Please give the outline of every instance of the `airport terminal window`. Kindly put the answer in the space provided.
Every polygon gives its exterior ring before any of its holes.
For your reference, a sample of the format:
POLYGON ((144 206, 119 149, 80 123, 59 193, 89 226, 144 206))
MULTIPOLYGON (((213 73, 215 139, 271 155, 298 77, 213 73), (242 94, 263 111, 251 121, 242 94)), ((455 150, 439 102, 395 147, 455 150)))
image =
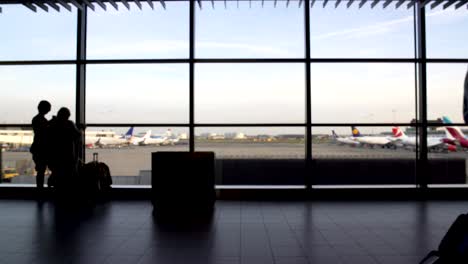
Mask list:
POLYGON ((87 65, 87 93, 86 118, 89 123, 130 123, 188 123, 189 93, 189 79, 188 64, 160 64, 114 65, 87 65))
POLYGON ((431 63, 427 65, 427 97, 428 119, 432 121, 440 119, 444 116, 449 117, 454 123, 463 123, 463 102, 465 77, 468 70, 468 63, 454 64, 447 64, 431 63))
POLYGON ((76 25, 77 21, 75 8, 70 12, 40 12, 34 13, 22 5, 2 5, 3 11, 0 15, 0 33, 1 37, 0 46, 0 60, 55 60, 74 59, 76 56, 76 25))
POLYGON ((282 128, 274 127, 205 127, 201 128, 196 128, 195 135, 196 151, 215 151, 216 158, 227 159, 301 159, 305 158, 304 151, 305 146, 304 135, 304 128, 298 127, 286 127, 282 128))
MULTIPOLYGON (((149 185, 150 153, 158 150, 189 151, 190 126, 194 127, 194 149, 198 151, 215 151, 217 158, 217 185, 277 184, 304 185, 304 178, 291 177, 289 172, 277 178, 249 178, 248 173, 236 178, 223 173, 225 169, 242 163, 287 160, 286 165, 297 169, 305 164, 306 150, 306 127, 312 125, 312 156, 319 164, 310 176, 314 186, 353 186, 394 185, 415 187, 416 160, 418 156, 414 146, 417 126, 427 126, 422 120, 415 124, 419 99, 416 95, 422 86, 417 81, 415 71, 421 61, 415 59, 415 10, 405 6, 396 10, 394 2, 382 9, 382 1, 373 9, 369 0, 361 9, 356 2, 347 9, 345 0, 336 8, 337 1, 316 1, 306 18, 304 1, 193 1, 168 1, 164 10, 160 2, 154 1, 155 11, 142 1, 142 11, 132 1, 128 11, 120 1, 116 12, 109 1, 105 12, 96 4, 96 10, 87 12, 86 61, 76 61, 77 23, 80 12, 30 11, 25 6, 3 4, 0 16, 0 32, 6 41, 0 42, 0 87, 2 94, 0 141, 4 149, 2 170, 10 176, 4 182, 33 183, 35 174, 28 144, 32 137, 30 130, 13 124, 29 124, 36 111, 37 102, 43 98, 51 101, 53 108, 48 118, 62 106, 70 108, 74 120, 76 111, 85 111, 88 125, 86 139, 86 159, 91 161, 93 152, 99 153, 100 160, 109 164, 116 185, 149 185), (330 160, 343 162, 360 160, 370 166, 381 164, 366 176, 353 168, 336 179, 320 169, 320 161, 325 168, 330 160), (86 64, 85 106, 76 105, 77 85, 77 65, 86 64), (310 63, 312 124, 306 121, 306 63, 310 63), (307 22, 310 26, 310 47, 312 62, 307 61, 304 36, 307 22), (402 169, 392 177, 390 168, 387 174, 380 172, 397 159, 402 169), (195 5, 195 35, 190 34, 190 3, 195 5), (194 37, 195 60, 189 60, 190 36, 194 37), (363 137, 353 137, 350 125, 364 123, 356 129, 363 137), (130 128, 122 126, 135 123, 132 136, 124 136, 130 128), (190 98, 190 80, 194 81, 194 97, 190 98), (13 130, 15 142, 1 139, 10 136, 13 130), (158 59, 187 59, 172 63, 158 59), (64 65, 55 65, 50 60, 63 60, 64 65), (407 137, 394 135, 398 130, 407 137), (43 60, 25 63, 20 60, 43 60), (268 123, 277 127, 260 127, 268 123), (399 130, 391 123, 400 123, 399 130), (402 58, 406 63, 393 61, 402 58), (191 64, 195 69, 191 77, 191 64)), ((463 136, 453 137, 446 122, 462 123, 463 90, 468 54, 463 47, 468 14, 464 8, 454 9, 459 2, 444 10, 442 5, 435 9, 426 8, 427 57, 432 60, 427 66, 428 152, 430 169, 438 175, 429 175, 431 187, 466 185, 466 164, 463 136), (455 65, 439 58, 459 59, 455 65)))
POLYGON ((298 1, 291 1, 289 8, 285 8, 286 1, 275 2, 271 1, 236 1, 214 1, 215 8, 211 8, 211 1, 202 1, 203 9, 196 8, 196 34, 195 53, 197 58, 304 58, 304 16, 303 5, 298 8, 298 1), (274 7, 277 3, 278 7, 274 7))
MULTIPOLYGON (((32 142, 33 135, 33 131, 29 129, 25 129, 17 127, 9 127, 5 128, 2 128, 2 132, 0 135, 0 152, 2 176, 0 179, 0 184, 35 184, 35 178, 36 172, 34 168, 35 167, 29 148, 32 142)), ((50 176, 50 171, 46 171, 46 177, 50 176)))
POLYGON ((456 10, 454 8, 459 2, 446 9, 444 9, 442 5, 435 9, 429 10, 426 11, 426 28, 427 58, 468 58, 468 51, 465 46, 460 43, 466 43, 468 39, 466 32, 466 28, 468 27, 468 12, 464 6, 456 10))
POLYGON ((468 126, 460 126, 453 124, 451 119, 445 116, 442 123, 436 124, 434 121, 428 128, 428 145, 429 149, 428 153, 429 163, 429 172, 428 179, 429 187, 466 187, 468 182, 467 181, 466 160, 467 162, 466 150, 468 147, 468 141, 466 137, 468 130, 468 126), (441 140, 441 141, 445 142, 447 149, 444 153, 440 153, 432 150, 434 149, 430 146, 441 140))
POLYGON ((188 129, 184 127, 88 127, 86 131, 86 161, 93 161, 93 153, 98 153, 98 157, 99 161, 105 162, 110 168, 114 186, 123 185, 150 185, 151 169, 151 153, 158 151, 188 151, 188 129))
POLYGON ((48 100, 53 107, 47 117, 48 118, 55 115, 60 107, 66 107, 70 109, 71 113, 71 119, 75 120, 75 103, 76 67, 67 65, 43 65, 41 66, 0 66, 0 88, 2 96, 2 102, 0 105, 0 123, 5 124, 30 124, 32 119, 37 113, 37 105, 40 100, 48 100))
POLYGON ((195 129, 195 151, 214 151, 216 159, 216 166, 215 177, 216 185, 235 185, 239 186, 246 185, 259 185, 268 186, 272 185, 291 186, 305 186, 303 173, 304 169, 305 148, 304 127, 199 127, 195 129))
POLYGON ((415 85, 414 64, 402 64, 358 63, 343 64, 335 63, 331 64, 317 63, 311 63, 312 112, 312 123, 410 123, 415 117, 415 85))
POLYGON ((322 8, 322 1, 317 1, 310 12, 311 46, 311 57, 316 58, 414 58, 414 24, 413 9, 408 9, 404 8, 396 9, 391 5, 384 9, 380 7, 375 8, 371 8, 370 3, 359 8, 357 3, 349 8, 344 7, 348 1, 342 1, 341 7, 335 8, 335 1, 330 1, 326 7, 322 8))
POLYGON ((305 123, 305 99, 304 64, 298 63, 296 64, 197 64, 195 70, 195 117, 196 123, 305 123))
POLYGON ((370 186, 375 185, 403 185, 415 187, 416 150, 415 129, 409 126, 399 127, 395 126, 369 127, 360 127, 351 126, 347 127, 312 127, 312 156, 316 161, 312 179, 315 187, 332 186, 346 186, 355 185, 370 186))
POLYGON ((121 2, 117 3, 119 11, 117 11, 108 3, 106 12, 97 6, 94 12, 88 12, 88 16, 87 55, 89 59, 148 59, 171 58, 188 58, 189 54, 189 6, 188 1, 165 2, 166 8, 164 9, 159 2, 153 2, 155 10, 151 9, 146 2, 142 2, 142 10, 139 10, 134 2, 129 2, 130 8, 130 12, 121 2))

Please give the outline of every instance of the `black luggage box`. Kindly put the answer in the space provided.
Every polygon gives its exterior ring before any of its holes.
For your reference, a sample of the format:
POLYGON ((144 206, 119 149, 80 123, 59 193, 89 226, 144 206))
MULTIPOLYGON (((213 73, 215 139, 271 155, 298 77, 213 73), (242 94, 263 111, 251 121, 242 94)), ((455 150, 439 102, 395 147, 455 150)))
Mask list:
POLYGON ((190 211, 200 212, 213 210, 215 199, 214 152, 154 152, 152 155, 152 201, 154 208, 157 212, 180 212, 184 214, 190 211))

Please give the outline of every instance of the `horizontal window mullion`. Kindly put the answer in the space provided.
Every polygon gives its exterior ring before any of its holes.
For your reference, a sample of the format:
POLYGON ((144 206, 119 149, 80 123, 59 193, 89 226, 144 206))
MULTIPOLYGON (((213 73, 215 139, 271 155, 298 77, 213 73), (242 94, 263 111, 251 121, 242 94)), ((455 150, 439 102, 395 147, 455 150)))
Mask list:
POLYGON ((0 61, 0 66, 8 66, 27 65, 69 65, 78 64, 78 61, 74 60, 37 60, 27 61, 21 60, 23 61, 0 61))
POLYGON ((306 123, 289 123, 291 124, 285 123, 266 123, 258 124, 252 123, 210 123, 196 124, 195 122, 194 127, 307 127, 306 123))
POLYGON ((381 127, 400 126, 406 126, 417 127, 422 126, 422 123, 312 123, 311 126, 314 127, 345 127, 349 126, 370 127, 381 127))
POLYGON ((174 124, 168 123, 89 123, 85 125, 88 127, 127 127, 131 126, 136 127, 187 127, 191 126, 187 123, 172 123, 174 124))

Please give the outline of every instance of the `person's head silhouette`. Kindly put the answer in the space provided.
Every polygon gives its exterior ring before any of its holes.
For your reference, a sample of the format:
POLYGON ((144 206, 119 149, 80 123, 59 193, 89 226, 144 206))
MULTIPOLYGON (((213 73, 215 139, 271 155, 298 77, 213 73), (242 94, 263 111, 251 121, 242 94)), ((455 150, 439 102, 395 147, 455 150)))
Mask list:
POLYGON ((43 100, 39 102, 38 107, 37 107, 40 114, 45 115, 51 110, 51 105, 48 101, 44 100, 43 100))
POLYGON ((69 118, 71 114, 70 115, 70 110, 68 108, 64 107, 60 108, 57 114, 57 119, 60 121, 67 121, 69 118))

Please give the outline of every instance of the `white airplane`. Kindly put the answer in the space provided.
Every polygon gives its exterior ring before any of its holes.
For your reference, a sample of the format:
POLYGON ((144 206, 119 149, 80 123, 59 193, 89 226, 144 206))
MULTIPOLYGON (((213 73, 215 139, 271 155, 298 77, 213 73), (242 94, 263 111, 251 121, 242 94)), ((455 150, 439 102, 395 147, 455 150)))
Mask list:
POLYGON ((378 136, 362 136, 359 131, 356 127, 352 126, 352 135, 354 139, 355 140, 361 144, 371 146, 369 147, 379 146, 383 148, 394 148, 396 147, 392 139, 388 137, 378 136))
POLYGON ((167 142, 167 138, 166 137, 156 136, 151 136, 151 130, 149 130, 142 139, 139 143, 139 145, 162 145, 166 143, 167 142))
POLYGON ((129 129, 124 135, 120 136, 102 136, 98 135, 94 136, 88 136, 88 134, 85 138, 85 144, 92 144, 95 146, 116 146, 129 145, 131 142, 133 138, 133 127, 130 127, 129 129))
MULTIPOLYGON (((416 146, 417 142, 416 137, 409 137, 398 127, 392 127, 392 132, 395 138, 405 146, 417 147, 416 146)), ((427 140, 427 147, 430 149, 445 149, 446 145, 443 140, 442 138, 434 137, 428 137, 427 140)))
POLYGON ((347 137, 339 137, 333 129, 332 131, 332 136, 333 140, 341 144, 342 145, 346 145, 357 146, 361 144, 357 141, 351 138, 347 137))

